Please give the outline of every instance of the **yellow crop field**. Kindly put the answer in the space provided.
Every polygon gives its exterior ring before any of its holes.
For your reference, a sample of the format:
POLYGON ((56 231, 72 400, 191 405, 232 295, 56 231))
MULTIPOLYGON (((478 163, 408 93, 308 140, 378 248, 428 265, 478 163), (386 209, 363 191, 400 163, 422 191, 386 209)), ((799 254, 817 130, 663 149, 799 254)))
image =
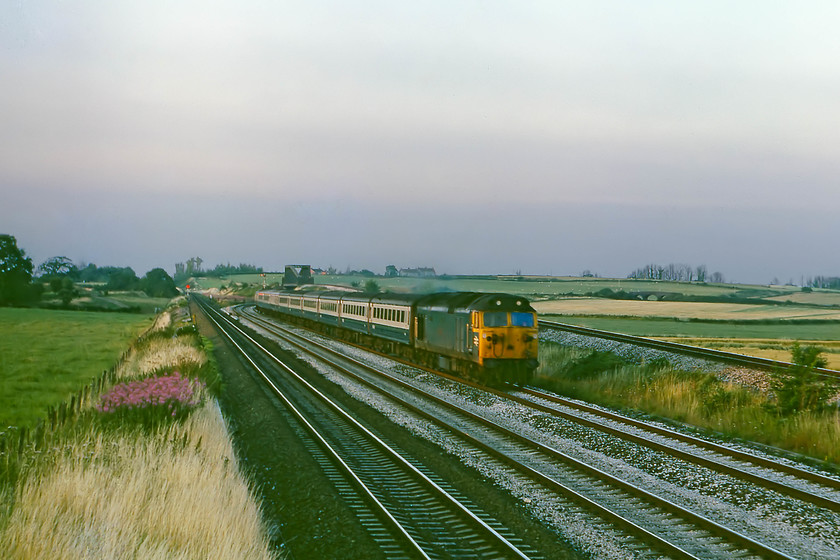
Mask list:
POLYGON ((571 315, 582 316, 591 315, 657 318, 696 319, 731 321, 765 320, 840 320, 840 308, 820 308, 809 306, 761 304, 739 304, 695 302, 643 301, 616 300, 593 298, 569 298, 556 300, 532 302, 534 307, 539 314, 571 315))
POLYGON ((821 292, 816 291, 812 292, 795 292, 790 294, 771 297, 765 299, 776 301, 783 302, 789 301, 795 303, 829 306, 840 306, 840 292, 835 291, 827 292, 821 292))

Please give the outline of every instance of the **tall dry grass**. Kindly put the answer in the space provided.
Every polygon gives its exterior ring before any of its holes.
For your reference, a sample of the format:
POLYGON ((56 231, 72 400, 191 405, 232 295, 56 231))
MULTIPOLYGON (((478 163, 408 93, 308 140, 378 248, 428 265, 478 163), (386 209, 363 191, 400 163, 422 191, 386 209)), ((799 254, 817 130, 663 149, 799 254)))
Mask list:
POLYGON ((199 367, 207 363, 207 358, 203 351, 195 346, 193 337, 175 338, 153 338, 132 349, 117 369, 116 378, 121 379, 143 377, 166 368, 188 368, 192 366, 199 367))
POLYGON ((545 344, 541 347, 540 366, 536 372, 535 383, 568 396, 621 409, 632 409, 722 433, 730 437, 753 441, 800 453, 835 464, 840 464, 840 411, 803 412, 790 416, 779 415, 768 402, 769 395, 734 383, 726 382, 709 373, 680 371, 665 364, 632 365, 628 364, 616 365, 605 358, 594 359, 590 351, 545 344))
POLYGON ((270 558, 267 536, 261 525, 259 510, 250 495, 248 485, 240 474, 219 408, 214 401, 210 401, 182 424, 172 424, 148 438, 138 433, 117 434, 99 431, 74 447, 56 451, 59 455, 49 469, 28 478, 16 493, 14 508, 0 540, 0 548, 8 559, 55 558, 143 558, 178 559, 211 558, 270 558))

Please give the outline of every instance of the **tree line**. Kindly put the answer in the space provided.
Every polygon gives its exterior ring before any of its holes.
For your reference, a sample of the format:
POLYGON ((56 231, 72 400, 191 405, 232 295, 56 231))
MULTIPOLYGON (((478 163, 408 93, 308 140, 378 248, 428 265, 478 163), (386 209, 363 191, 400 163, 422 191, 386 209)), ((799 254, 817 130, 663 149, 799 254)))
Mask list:
POLYGON ((179 293, 173 280, 163 268, 155 268, 149 271, 140 279, 131 267, 98 267, 94 264, 88 264, 81 268, 76 266, 69 258, 62 256, 51 257, 39 265, 36 269, 24 250, 18 247, 16 238, 8 234, 0 234, 0 305, 37 303, 48 286, 54 291, 65 305, 79 295, 75 283, 84 282, 102 283, 104 291, 141 291, 152 297, 173 297, 179 293))
POLYGON ((840 290, 840 277, 816 276, 812 278, 807 278, 804 282, 803 286, 814 288, 820 288, 840 290))
POLYGON ((176 283, 183 283, 191 277, 217 277, 228 276, 236 274, 261 274, 264 272, 262 267, 257 266, 245 263, 241 263, 235 266, 230 263, 216 265, 213 269, 207 270, 202 269, 203 258, 199 257, 193 257, 183 262, 175 264, 175 272, 174 279, 176 283))
POLYGON ((667 265, 660 265, 652 263, 635 270, 626 277, 632 279, 657 280, 683 282, 700 282, 725 283, 725 278, 723 274, 719 272, 708 273, 706 265, 699 265, 695 267, 690 265, 684 264, 671 263, 667 265))

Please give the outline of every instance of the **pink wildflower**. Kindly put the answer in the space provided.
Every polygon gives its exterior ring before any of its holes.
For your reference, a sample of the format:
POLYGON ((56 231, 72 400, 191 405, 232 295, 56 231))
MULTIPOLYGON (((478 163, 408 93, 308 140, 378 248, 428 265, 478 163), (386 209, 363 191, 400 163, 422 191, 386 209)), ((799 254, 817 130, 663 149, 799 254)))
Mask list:
POLYGON ((103 413, 117 413, 121 411, 132 410, 160 409, 171 412, 171 416, 177 416, 179 411, 185 412, 200 402, 199 388, 203 388, 205 384, 181 376, 179 372, 173 372, 171 375, 145 379, 117 385, 101 397, 101 401, 97 406, 97 410, 103 413))

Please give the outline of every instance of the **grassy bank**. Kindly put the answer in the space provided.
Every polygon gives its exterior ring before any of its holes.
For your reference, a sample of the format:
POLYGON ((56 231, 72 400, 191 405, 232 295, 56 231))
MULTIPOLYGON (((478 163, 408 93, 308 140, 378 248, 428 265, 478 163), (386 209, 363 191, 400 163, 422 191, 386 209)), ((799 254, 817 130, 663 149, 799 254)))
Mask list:
POLYGON ((122 406, 122 415, 96 408, 102 400, 95 399, 66 421, 20 446, 5 447, 0 457, 0 548, 9 559, 52 558, 272 558, 268 537, 246 479, 241 475, 222 415, 211 393, 219 388, 218 373, 202 349, 202 342, 187 324, 185 307, 161 314, 153 330, 136 343, 116 369, 115 382, 121 382, 107 393, 114 396, 124 387, 139 387, 150 378, 163 379, 175 372, 194 380, 195 391, 176 417, 172 405, 146 400, 141 407, 122 406))
POLYGON ((807 455, 816 459, 840 465, 840 413, 836 409, 822 412, 802 412, 792 415, 781 415, 771 407, 772 394, 723 381, 713 374, 677 370, 664 363, 640 365, 629 364, 614 355, 544 343, 541 347, 540 367, 537 371, 537 384, 567 396, 619 409, 639 411, 721 433, 729 437, 753 441, 807 455))
POLYGON ((14 494, 14 505, 0 539, 5 558, 256 558, 270 558, 257 507, 240 475, 221 414, 215 401, 210 401, 183 423, 169 425, 152 433, 138 432, 116 433, 93 426, 32 466, 14 494))
POLYGON ((47 407, 60 403, 96 376, 112 366, 140 333, 151 326, 155 316, 148 315, 0 308, 0 416, 0 433, 7 426, 30 427, 43 417, 47 407))

